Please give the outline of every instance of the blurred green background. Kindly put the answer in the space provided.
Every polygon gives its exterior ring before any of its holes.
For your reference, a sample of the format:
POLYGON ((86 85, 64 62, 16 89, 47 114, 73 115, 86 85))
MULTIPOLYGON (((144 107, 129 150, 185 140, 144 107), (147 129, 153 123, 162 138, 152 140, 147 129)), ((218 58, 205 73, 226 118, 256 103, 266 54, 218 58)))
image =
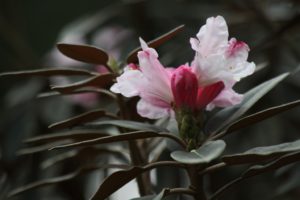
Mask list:
MULTIPOLYGON (((228 21, 230 36, 246 42, 251 48, 249 61, 253 61, 259 66, 266 66, 262 70, 238 84, 236 89, 242 93, 259 83, 281 73, 294 70, 299 66, 300 58, 300 6, 297 0, 174 0, 91 0, 87 1, 67 0, 29 0, 25 1, 15 0, 0 0, 0 72, 35 69, 50 67, 74 67, 92 69, 96 67, 67 59, 60 55, 54 46, 58 42, 83 43, 101 47, 122 62, 128 53, 138 45, 138 37, 140 36, 149 41, 179 25, 185 24, 185 30, 158 49, 162 63, 168 66, 177 66, 193 59, 193 53, 189 44, 189 38, 194 37, 207 18, 211 16, 222 15, 228 21)), ((47 157, 42 153, 17 157, 16 152, 25 145, 21 142, 28 137, 49 132, 47 125, 101 105, 98 101, 90 104, 94 97, 79 101, 67 98, 36 99, 37 94, 48 90, 48 84, 60 84, 73 80, 57 79, 0 77, 0 104, 0 200, 5 199, 8 192, 14 188, 41 178, 53 176, 53 171, 42 172, 39 163, 47 157)), ((299 108, 281 115, 244 130, 239 134, 234 134, 226 138, 228 145, 227 152, 238 152, 255 146, 276 144, 299 138, 299 108)), ((289 173, 284 169, 274 174, 268 174, 241 184, 225 195, 224 199, 266 199, 271 195, 273 199, 295 200, 300 198, 300 180, 299 165, 294 165, 289 173)), ((14 199, 87 199, 86 179, 79 178, 69 184, 64 184, 44 190, 35 190, 14 199)), ((300 75, 294 75, 263 98, 249 113, 300 98, 300 75)), ((213 191, 238 174, 238 169, 232 169, 223 174, 218 174, 210 179, 214 182, 213 191)), ((62 174, 76 168, 76 163, 68 163, 55 170, 62 174)))

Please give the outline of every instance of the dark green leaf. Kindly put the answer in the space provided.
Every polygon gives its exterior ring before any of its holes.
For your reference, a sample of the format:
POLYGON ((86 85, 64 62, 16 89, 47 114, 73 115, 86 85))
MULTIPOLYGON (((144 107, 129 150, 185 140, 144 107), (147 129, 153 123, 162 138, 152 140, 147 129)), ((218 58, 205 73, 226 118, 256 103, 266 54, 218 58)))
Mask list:
POLYGON ((300 151, 291 153, 285 155, 270 163, 265 165, 262 165, 254 166, 250 168, 244 173, 243 172, 242 178, 247 178, 271 171, 275 170, 282 167, 290 164, 296 162, 300 161, 300 151))
POLYGON ((91 200, 104 200, 117 190, 133 179, 141 174, 145 171, 145 169, 141 167, 134 167, 128 170, 124 170, 118 171, 112 174, 104 180, 104 181, 97 191, 92 197, 91 200))
POLYGON ((51 147, 56 146, 57 146, 70 143, 71 142, 73 141, 67 140, 61 140, 56 142, 50 143, 49 143, 38 146, 26 148, 20 149, 22 150, 17 151, 17 155, 25 155, 30 154, 37 153, 45 151, 48 151, 51 147))
POLYGON ((258 162, 275 158, 291 152, 298 151, 300 151, 300 140, 297 140, 297 141, 275 145, 263 147, 257 147, 249 150, 243 153, 224 156, 222 159, 226 164, 242 164, 254 162, 258 162))
POLYGON ((43 93, 40 93, 38 96, 38 98, 52 97, 54 96, 69 95, 77 94, 88 93, 96 93, 103 94, 112 98, 115 99, 117 98, 115 94, 105 89, 95 88, 84 88, 82 89, 75 90, 68 92, 60 93, 56 91, 47 92, 43 93))
POLYGON ((102 88, 107 86, 113 83, 113 80, 116 76, 116 74, 108 73, 106 74, 101 74, 90 78, 85 80, 70 84, 62 86, 52 86, 51 89, 55 90, 61 93, 69 93, 75 90, 85 87, 93 87, 102 88))
POLYGON ((228 126, 227 130, 224 131, 219 137, 225 136, 224 135, 235 131, 246 127, 272 117, 283 112, 296 107, 300 105, 300 100, 298 100, 293 102, 292 102, 278 106, 272 107, 262 111, 249 115, 235 122, 228 126))
POLYGON ((71 118, 60 122, 55 123, 49 126, 49 128, 54 129, 59 129, 68 128, 81 124, 88 122, 93 121, 102 117, 105 117, 116 118, 116 116, 107 112, 103 110, 95 110, 93 111, 87 112, 71 118))
POLYGON ((152 131, 159 132, 163 132, 167 131, 167 130, 161 127, 150 124, 138 122, 126 120, 111 120, 109 121, 104 121, 92 123, 87 124, 88 127, 94 127, 106 125, 112 125, 124 128, 135 130, 152 131))
MULTIPOLYGON (((116 158, 126 162, 127 163, 129 163, 128 159, 125 153, 124 149, 101 148, 88 147, 86 148, 82 148, 78 150, 73 150, 50 157, 44 161, 42 162, 41 167, 44 169, 52 166, 58 163, 71 159, 82 160, 82 163, 86 163, 86 162, 101 156, 106 155, 114 156, 116 158)), ((121 166, 124 167, 121 169, 126 169, 129 167, 126 165, 121 166)))
POLYGON ((26 143, 41 143, 57 141, 61 140, 65 140, 80 141, 84 140, 93 139, 101 137, 109 136, 109 134, 105 133, 100 133, 99 131, 87 130, 75 130, 73 131, 69 131, 58 133, 47 134, 35 137, 25 140, 26 143))
POLYGON ((85 146, 95 145, 109 143, 124 141, 128 141, 133 140, 150 138, 155 137, 164 137, 172 139, 176 141, 176 143, 178 139, 173 139, 175 138, 173 135, 165 133, 159 133, 147 131, 137 131, 133 132, 125 133, 118 135, 110 136, 89 140, 84 141, 70 144, 54 146, 52 149, 57 149, 74 147, 85 146))
POLYGON ((73 179, 88 172, 90 172, 101 168, 103 167, 95 166, 87 166, 72 173, 65 175, 57 177, 47 179, 31 183, 27 185, 22 186, 10 192, 8 196, 11 197, 21 194, 27 191, 45 186, 47 186, 51 185, 68 181, 73 179))
POLYGON ((62 53, 68 57, 73 59, 76 60, 88 63, 90 63, 98 65, 106 65, 109 57, 105 51, 99 48, 92 46, 85 45, 71 44, 70 44, 61 43, 57 44, 57 47, 61 53, 62 53))
MULTIPOLYGON (((183 30, 184 26, 185 25, 181 25, 177 27, 168 32, 161 36, 147 43, 149 47, 155 48, 159 46, 172 38, 176 35, 183 30)), ((141 48, 139 47, 137 48, 131 52, 129 54, 127 59, 127 63, 137 63, 138 61, 137 55, 138 51, 141 51, 141 48)))
POLYGON ((29 76, 47 76, 45 77, 54 76, 75 76, 82 75, 89 76, 96 75, 91 72, 86 70, 73 69, 65 68, 51 68, 49 69, 45 69, 31 70, 25 71, 7 72, 1 73, 0 76, 14 76, 18 77, 29 76))
POLYGON ((214 200, 218 198, 221 194, 230 188, 234 185, 242 181, 252 177, 275 170, 276 170, 284 166, 300 161, 300 151, 296 152, 295 152, 287 154, 266 165, 258 165, 251 167, 239 177, 231 181, 222 187, 213 194, 209 199, 210 200, 214 200))
POLYGON ((129 200, 152 200, 157 196, 155 195, 146 195, 148 196, 139 197, 131 199, 129 200))
POLYGON ((175 160, 181 163, 190 164, 204 164, 208 163, 217 158, 221 155, 224 150, 226 146, 225 142, 222 140, 217 140, 215 141, 210 141, 206 143, 202 146, 196 150, 192 150, 191 152, 177 151, 171 153, 171 157, 175 160))
POLYGON ((289 73, 284 73, 255 87, 247 92, 248 93, 245 93, 243 101, 239 104, 231 107, 228 107, 220 111, 210 119, 207 123, 205 128, 206 132, 211 133, 209 134, 214 133, 219 131, 237 119, 250 109, 254 104, 268 92, 289 75, 289 73))

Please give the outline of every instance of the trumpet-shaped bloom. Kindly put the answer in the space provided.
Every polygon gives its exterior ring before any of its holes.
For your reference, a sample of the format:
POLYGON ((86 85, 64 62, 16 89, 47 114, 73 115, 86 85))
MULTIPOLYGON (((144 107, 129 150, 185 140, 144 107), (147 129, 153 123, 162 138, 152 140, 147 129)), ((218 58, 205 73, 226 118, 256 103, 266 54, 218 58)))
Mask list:
POLYGON ((206 25, 202 26, 196 38, 191 39, 192 48, 197 52, 191 66, 183 65, 175 69, 170 68, 166 68, 158 61, 158 54, 153 48, 149 48, 144 41, 140 39, 142 51, 138 52, 139 65, 130 64, 125 69, 123 74, 116 79, 117 82, 110 89, 116 93, 120 93, 127 97, 140 96, 141 98, 137 105, 137 111, 142 116, 154 119, 170 115, 175 110, 187 109, 194 112, 204 109, 211 109, 216 106, 225 107, 239 103, 242 99, 242 95, 236 93, 232 88, 240 79, 253 73, 255 69, 255 64, 247 62, 249 47, 244 43, 233 38, 228 41, 228 31, 226 23, 223 17, 220 16, 207 19, 206 25))
POLYGON ((196 54, 192 66, 194 72, 197 76, 200 84, 204 85, 219 81, 223 81, 225 85, 225 89, 209 104, 208 109, 218 106, 223 107, 237 104, 241 102, 243 96, 235 92, 232 88, 236 82, 245 77, 252 74, 255 69, 255 64, 247 61, 249 49, 247 44, 234 38, 233 38, 228 41, 228 37, 229 37, 227 24, 222 16, 208 18, 205 25, 201 27, 197 35, 197 38, 191 38, 190 42, 192 47, 196 52, 196 54))
POLYGON ((137 105, 137 111, 141 116, 154 119, 170 115, 175 107, 177 109, 186 108, 194 111, 196 110, 203 109, 220 93, 224 86, 221 81, 208 85, 204 87, 200 86, 197 77, 189 66, 180 66, 178 69, 166 68, 159 62, 157 52, 153 49, 148 47, 146 43, 141 38, 140 40, 143 51, 138 52, 139 66, 131 64, 126 67, 123 74, 116 79, 117 82, 111 87, 111 90, 116 93, 120 93, 124 96, 128 97, 139 96, 141 97, 137 105))

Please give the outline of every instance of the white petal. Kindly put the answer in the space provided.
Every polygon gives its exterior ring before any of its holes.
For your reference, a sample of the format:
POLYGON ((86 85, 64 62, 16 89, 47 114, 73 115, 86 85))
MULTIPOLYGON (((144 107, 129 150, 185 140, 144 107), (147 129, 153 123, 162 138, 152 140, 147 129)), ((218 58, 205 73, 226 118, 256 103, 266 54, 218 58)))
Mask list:
POLYGON ((220 52, 224 52, 226 48, 228 40, 228 28, 225 20, 222 16, 218 16, 216 17, 212 17, 208 18, 205 25, 201 27, 201 28, 197 36, 200 42, 200 49, 199 53, 205 56, 216 53, 220 52))
POLYGON ((169 107, 161 107, 155 106, 142 99, 138 102, 137 107, 137 111, 141 116, 152 119, 158 119, 160 118, 169 116, 171 112, 171 108, 169 107))
POLYGON ((144 82, 144 78, 142 73, 138 70, 127 70, 129 69, 125 70, 123 74, 115 79, 118 81, 109 89, 113 92, 117 93, 121 93, 123 96, 130 97, 136 96, 140 94, 140 87, 142 82, 144 82))
POLYGON ((250 63, 245 61, 245 62, 238 63, 233 69, 232 71, 234 75, 236 81, 240 81, 240 79, 248 76, 254 73, 255 71, 256 66, 254 62, 252 62, 250 63))

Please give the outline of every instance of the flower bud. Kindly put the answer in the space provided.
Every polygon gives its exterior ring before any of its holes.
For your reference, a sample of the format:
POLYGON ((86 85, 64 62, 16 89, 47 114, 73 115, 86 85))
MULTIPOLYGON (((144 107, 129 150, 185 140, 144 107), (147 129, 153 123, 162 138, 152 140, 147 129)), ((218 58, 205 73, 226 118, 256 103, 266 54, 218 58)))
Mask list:
POLYGON ((179 109, 183 108, 187 108, 193 110, 196 108, 196 104, 198 87, 198 83, 197 78, 194 73, 190 70, 190 67, 184 65, 179 67, 173 72, 171 79, 171 87, 174 98, 175 107, 179 109))

